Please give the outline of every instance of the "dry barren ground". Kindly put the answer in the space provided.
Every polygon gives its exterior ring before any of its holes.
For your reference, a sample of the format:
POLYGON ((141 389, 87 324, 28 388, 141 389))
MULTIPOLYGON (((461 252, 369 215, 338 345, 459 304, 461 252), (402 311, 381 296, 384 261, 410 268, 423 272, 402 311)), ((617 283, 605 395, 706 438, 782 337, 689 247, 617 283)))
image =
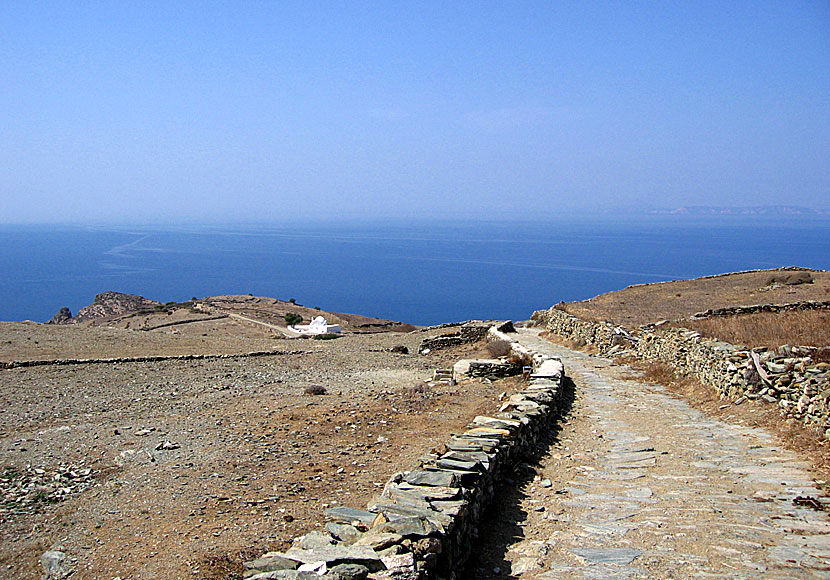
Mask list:
POLYGON ((664 320, 672 320, 688 317, 708 309, 745 305, 798 302, 807 300, 822 301, 830 300, 830 272, 811 271, 814 282, 810 284, 767 286, 767 280, 774 275, 787 275, 787 271, 767 270, 702 278, 632 286, 621 290, 604 294, 584 301, 567 303, 561 306, 566 312, 587 320, 598 321, 606 320, 631 328, 664 320))
MULTIPOLYGON (((283 353, 265 357, 30 367, 0 370, 0 466, 5 497, 0 510, 0 567, 3 578, 36 578, 41 573, 38 557, 47 549, 62 545, 77 579, 238 578, 243 561, 268 550, 286 548, 288 540, 322 522, 322 509, 339 503, 362 508, 392 473, 412 462, 480 412, 492 410, 499 392, 516 385, 472 382, 420 392, 410 387, 470 351, 470 346, 426 356, 391 354, 390 347, 405 344, 412 354, 427 333, 351 335, 333 341, 260 339, 283 353), (305 388, 316 385, 326 387, 327 395, 306 395, 305 388), (53 489, 66 484, 66 496, 54 503, 53 489), (44 486, 21 490, 30 475, 44 486), (61 482, 54 484, 54 474, 71 472, 61 482), (19 494, 27 497, 25 509, 20 509, 19 494)), ((147 348, 177 353, 217 342, 220 338, 159 334, 157 343, 141 342, 150 334, 120 329, 5 325, 0 328, 3 360, 29 358, 49 352, 65 357, 73 348, 85 356, 144 354, 147 348)), ((261 346, 238 338, 226 341, 224 353, 257 350, 261 346)))

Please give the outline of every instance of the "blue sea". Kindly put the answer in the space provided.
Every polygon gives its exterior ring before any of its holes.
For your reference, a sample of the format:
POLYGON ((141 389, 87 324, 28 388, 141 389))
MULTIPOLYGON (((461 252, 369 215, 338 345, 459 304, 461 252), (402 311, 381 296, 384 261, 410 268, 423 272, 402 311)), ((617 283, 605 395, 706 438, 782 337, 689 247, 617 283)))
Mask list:
POLYGON ((614 216, 608 215, 525 221, 462 221, 410 220, 165 226, 0 225, 0 320, 47 320, 64 305, 75 313, 99 292, 110 290, 138 294, 164 302, 221 294, 249 294, 290 299, 307 306, 422 324, 489 318, 521 320, 560 301, 580 300, 633 284, 687 278, 738 270, 794 265, 830 269, 830 220, 826 217, 767 218, 763 217, 614 216))

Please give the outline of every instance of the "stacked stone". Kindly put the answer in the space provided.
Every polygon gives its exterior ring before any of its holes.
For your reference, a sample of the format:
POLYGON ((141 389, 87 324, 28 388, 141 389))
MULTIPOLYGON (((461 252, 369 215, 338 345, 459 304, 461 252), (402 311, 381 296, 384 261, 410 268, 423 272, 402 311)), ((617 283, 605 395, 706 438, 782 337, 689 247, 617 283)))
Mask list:
POLYGON ((817 348, 786 345, 774 352, 765 348, 744 349, 722 341, 705 339, 698 332, 680 328, 661 329, 652 327, 641 328, 636 338, 610 324, 585 321, 555 308, 533 313, 536 324, 570 340, 582 340, 597 347, 602 355, 619 354, 619 337, 624 336, 632 353, 643 359, 663 362, 673 366, 678 373, 692 375, 703 383, 716 389, 721 397, 739 404, 748 399, 759 399, 779 406, 782 416, 815 429, 830 440, 830 364, 813 360, 817 348))
POLYGON ((425 353, 437 350, 445 349, 454 346, 476 342, 483 339, 486 335, 491 325, 485 324, 469 323, 461 326, 460 332, 443 334, 437 337, 426 339, 422 342, 418 350, 419 353, 425 353))
POLYGON ((512 473, 513 467, 536 443, 557 416, 562 395, 563 364, 558 360, 531 352, 535 370, 525 391, 510 396, 493 415, 475 417, 463 432, 452 436, 440 453, 434 452, 422 458, 413 469, 395 474, 365 510, 337 506, 326 511, 329 521, 324 532, 313 532, 295 540, 293 547, 284 553, 273 552, 246 564, 245 578, 255 580, 276 578, 371 579, 423 580, 432 579, 456 580, 464 577, 463 571, 474 549, 482 514, 492 499, 498 482, 512 473))
POLYGON ((697 313, 689 318, 692 320, 714 317, 724 317, 765 312, 780 313, 778 312, 797 311, 821 310, 830 308, 830 301, 801 301, 799 302, 780 304, 763 304, 757 305, 728 307, 716 309, 711 309, 697 313))
POLYGON ((126 357, 79 359, 56 359, 0 362, 0 369, 6 369, 53 365, 59 366, 68 365, 147 362, 154 362, 172 360, 198 360, 221 359, 249 358, 265 356, 284 355, 307 354, 309 351, 290 351, 269 350, 235 354, 196 354, 174 355, 161 355, 126 357))
POLYGON ((512 363, 493 360, 474 360, 469 362, 469 364, 466 374, 471 377, 480 378, 497 379, 519 374, 521 369, 512 363))

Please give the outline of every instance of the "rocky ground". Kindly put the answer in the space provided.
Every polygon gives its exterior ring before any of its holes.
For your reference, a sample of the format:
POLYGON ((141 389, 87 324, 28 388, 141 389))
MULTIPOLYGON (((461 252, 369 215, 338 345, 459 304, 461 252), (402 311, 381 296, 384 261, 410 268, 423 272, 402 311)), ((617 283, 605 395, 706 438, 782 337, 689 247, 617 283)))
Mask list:
POLYGON ((745 426, 733 418, 717 419, 691 407, 686 401, 670 396, 662 386, 642 383, 640 374, 624 365, 548 343, 527 334, 521 339, 541 351, 560 356, 575 384, 573 408, 546 449, 542 449, 537 462, 523 465, 512 485, 504 487, 482 539, 481 556, 469 574, 477 579, 514 578, 546 580, 580 578, 735 578, 820 579, 830 575, 830 520, 826 511, 829 501, 809 464, 766 430, 745 426))
MULTIPOLYGON (((82 579, 238 578, 242 561, 272 549, 285 549, 290 539, 320 524, 324 507, 340 504, 363 507, 393 472, 444 440, 478 413, 492 410, 500 391, 512 389, 511 381, 488 385, 475 380, 455 386, 419 387, 435 370, 476 352, 467 345, 425 356, 389 352, 393 346, 404 345, 411 354, 429 333, 350 335, 331 341, 261 339, 281 354, 260 357, 28 367, 0 370, 0 566, 4 578, 36 578, 42 572, 38 559, 45 550, 60 548, 67 556, 66 567, 82 579), (326 395, 304 394, 313 387, 326 389, 326 395)), ((137 353, 183 343, 176 335, 158 334, 159 344, 142 342, 150 333, 120 329, 63 327, 22 326, 18 323, 0 328, 5 346, 31 343, 27 355, 71 351, 107 355, 127 336, 137 353)), ((226 351, 258 350, 243 337, 226 341, 226 351)))

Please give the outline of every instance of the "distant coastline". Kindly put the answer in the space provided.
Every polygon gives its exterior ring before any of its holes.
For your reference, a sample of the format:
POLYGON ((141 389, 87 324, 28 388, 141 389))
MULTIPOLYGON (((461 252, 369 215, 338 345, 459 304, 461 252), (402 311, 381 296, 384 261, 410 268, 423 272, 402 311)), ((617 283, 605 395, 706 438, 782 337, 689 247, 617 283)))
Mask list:
POLYGON ((702 216, 722 215, 743 216, 830 216, 830 210, 788 205, 764 205, 760 206, 685 206, 672 209, 655 209, 647 213, 658 215, 679 215, 702 216))

